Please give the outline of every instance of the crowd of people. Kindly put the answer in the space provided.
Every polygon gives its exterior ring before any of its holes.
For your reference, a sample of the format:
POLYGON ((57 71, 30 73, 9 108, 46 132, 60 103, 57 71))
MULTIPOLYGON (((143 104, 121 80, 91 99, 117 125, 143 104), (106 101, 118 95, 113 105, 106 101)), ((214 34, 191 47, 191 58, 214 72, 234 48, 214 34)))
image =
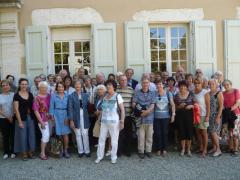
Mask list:
POLYGON ((230 80, 224 80, 222 72, 218 71, 208 80, 201 69, 196 69, 196 74, 187 74, 181 66, 179 66, 174 77, 169 77, 168 71, 142 74, 141 83, 133 79, 134 70, 130 68, 126 69, 124 73, 110 74, 106 79, 103 73, 97 73, 95 78, 85 74, 84 68, 80 68, 73 77, 64 69, 55 75, 51 74, 47 76, 42 74, 34 78, 34 85, 30 87, 28 78, 20 78, 17 87, 14 83, 15 77, 9 74, 1 83, 0 106, 0 124, 3 140, 3 159, 14 158, 18 155, 24 160, 36 158, 36 146, 40 149, 40 159, 47 160, 49 152, 47 147, 53 134, 57 136, 61 142, 59 157, 71 158, 69 146, 76 147, 79 157, 90 157, 95 146, 97 149, 95 164, 99 163, 106 156, 111 156, 111 163, 117 163, 117 157, 122 155, 131 156, 135 145, 139 158, 143 159, 146 157, 151 158, 154 151, 159 156, 166 156, 168 151, 169 137, 173 138, 173 143, 180 146, 178 155, 192 157, 192 142, 194 138, 198 147, 197 152, 202 159, 208 154, 216 158, 222 154, 219 140, 224 137, 227 142, 229 151, 233 157, 238 155, 238 145, 240 130, 240 94, 238 89, 233 88, 230 80), (211 138, 211 148, 207 147, 211 138))

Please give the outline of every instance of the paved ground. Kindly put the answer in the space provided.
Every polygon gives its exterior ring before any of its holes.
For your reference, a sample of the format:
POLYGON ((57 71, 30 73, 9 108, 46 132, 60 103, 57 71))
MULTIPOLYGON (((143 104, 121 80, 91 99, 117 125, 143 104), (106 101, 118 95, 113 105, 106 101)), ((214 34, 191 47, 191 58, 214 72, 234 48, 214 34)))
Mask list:
POLYGON ((184 157, 180 157, 177 152, 170 152, 166 158, 154 156, 151 159, 147 158, 141 160, 135 155, 129 158, 123 156, 119 158, 117 164, 111 164, 109 158, 105 158, 100 164, 95 164, 94 162, 96 155, 93 153, 91 158, 82 157, 81 159, 74 155, 69 159, 57 159, 51 158, 47 161, 43 161, 39 159, 31 160, 24 162, 19 159, 0 160, 0 179, 3 180, 7 179, 11 180, 18 179, 73 179, 95 179, 93 180, 102 179, 122 179, 136 179, 140 180, 145 179, 165 179, 163 180, 172 179, 183 180, 190 179, 205 179, 217 180, 221 179, 225 180, 229 179, 236 180, 240 180, 240 157, 232 157, 228 154, 225 154, 218 158, 208 157, 205 159, 200 159, 196 154, 192 158, 184 157))

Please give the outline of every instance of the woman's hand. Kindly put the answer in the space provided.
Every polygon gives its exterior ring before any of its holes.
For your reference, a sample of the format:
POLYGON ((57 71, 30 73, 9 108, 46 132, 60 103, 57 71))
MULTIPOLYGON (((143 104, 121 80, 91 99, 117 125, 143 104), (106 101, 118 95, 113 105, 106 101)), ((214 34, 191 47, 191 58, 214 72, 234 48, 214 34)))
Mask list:
POLYGON ((220 117, 217 116, 215 120, 216 125, 217 124, 220 124, 220 117))
POLYGON ((45 129, 45 124, 46 123, 42 122, 39 124, 41 125, 41 129, 45 129))
POLYGON ((146 110, 142 110, 141 117, 146 117, 148 115, 148 111, 146 110))
POLYGON ((181 103, 181 105, 180 103, 178 107, 181 109, 185 107, 186 105, 186 103, 181 103))
POLYGON ((205 118, 205 122, 209 122, 209 117, 207 115, 205 118))
POLYGON ((20 122, 18 123, 20 124, 18 124, 21 129, 25 128, 24 127, 24 125, 22 121, 20 122))
POLYGON ((234 104, 231 108, 231 111, 233 111, 237 109, 238 107, 239 106, 235 104, 235 106, 234 104))
POLYGON ((120 132, 123 128, 124 130, 124 121, 121 120, 120 123, 120 132))
POLYGON ((10 123, 14 122, 13 121, 13 117, 11 116, 10 116, 8 117, 7 118, 10 123))
POLYGON ((173 115, 172 114, 170 123, 173 123, 175 120, 175 115, 173 115))
POLYGON ((188 105, 184 108, 188 110, 189 110, 193 108, 195 106, 191 105, 188 105))
POLYGON ((74 123, 71 119, 70 124, 71 129, 73 129, 74 131, 75 127, 74 123))

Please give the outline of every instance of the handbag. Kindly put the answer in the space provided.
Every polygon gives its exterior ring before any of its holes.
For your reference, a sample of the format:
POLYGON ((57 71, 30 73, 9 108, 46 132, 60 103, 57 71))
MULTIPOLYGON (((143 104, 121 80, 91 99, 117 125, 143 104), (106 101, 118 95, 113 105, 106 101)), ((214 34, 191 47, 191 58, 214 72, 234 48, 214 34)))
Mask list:
POLYGON ((62 151, 63 146, 62 142, 58 136, 57 136, 55 132, 55 128, 53 128, 53 135, 51 137, 49 142, 50 146, 50 155, 53 157, 57 157, 55 158, 59 157, 62 151))

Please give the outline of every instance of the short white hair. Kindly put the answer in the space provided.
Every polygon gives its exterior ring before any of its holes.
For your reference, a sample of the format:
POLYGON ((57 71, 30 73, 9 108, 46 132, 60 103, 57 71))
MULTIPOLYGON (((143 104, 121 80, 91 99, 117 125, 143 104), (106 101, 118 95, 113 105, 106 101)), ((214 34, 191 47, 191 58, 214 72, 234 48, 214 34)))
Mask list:
POLYGON ((97 86, 97 92, 99 89, 103 89, 105 93, 107 91, 106 87, 103 85, 101 84, 97 86))
POLYGON ((43 87, 48 88, 48 83, 46 81, 42 81, 38 84, 38 88, 39 88, 43 87))

